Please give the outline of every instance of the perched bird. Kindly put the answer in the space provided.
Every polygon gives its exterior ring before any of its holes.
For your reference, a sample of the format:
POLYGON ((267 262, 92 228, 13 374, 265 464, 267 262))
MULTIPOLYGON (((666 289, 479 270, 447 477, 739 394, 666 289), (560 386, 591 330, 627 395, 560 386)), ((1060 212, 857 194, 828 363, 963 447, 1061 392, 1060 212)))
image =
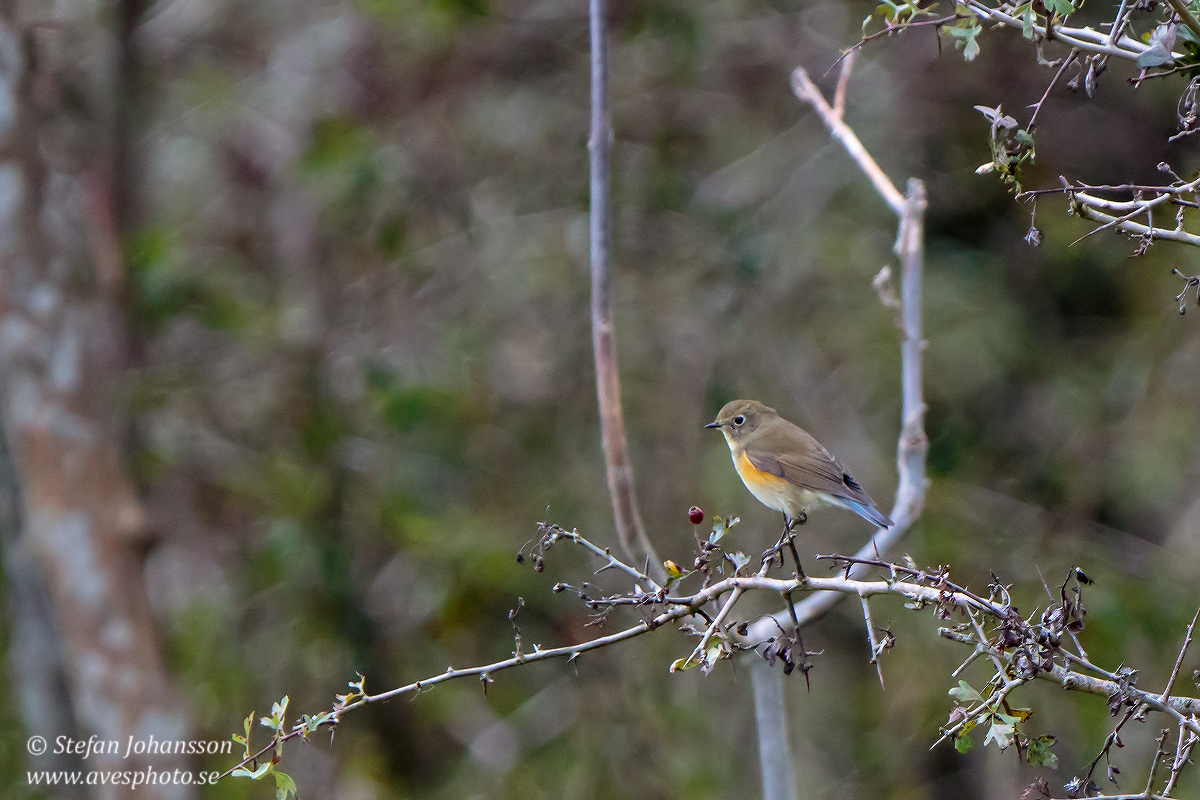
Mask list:
POLYGON ((763 504, 784 514, 788 530, 806 521, 808 509, 823 505, 833 505, 853 511, 874 525, 886 528, 894 523, 875 507, 875 503, 850 474, 818 441, 800 427, 780 417, 775 410, 757 401, 743 399, 729 402, 720 411, 715 421, 704 427, 721 429, 730 449, 734 465, 745 486, 763 504))

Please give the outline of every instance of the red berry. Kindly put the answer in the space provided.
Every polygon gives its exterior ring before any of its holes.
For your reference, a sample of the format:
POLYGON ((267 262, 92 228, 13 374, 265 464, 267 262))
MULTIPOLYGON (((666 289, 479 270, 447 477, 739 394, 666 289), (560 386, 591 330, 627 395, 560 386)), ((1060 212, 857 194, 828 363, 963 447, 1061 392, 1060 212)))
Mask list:
POLYGON ((688 518, 691 523, 695 525, 701 524, 704 520, 704 512, 697 506, 692 506, 688 512, 688 518))

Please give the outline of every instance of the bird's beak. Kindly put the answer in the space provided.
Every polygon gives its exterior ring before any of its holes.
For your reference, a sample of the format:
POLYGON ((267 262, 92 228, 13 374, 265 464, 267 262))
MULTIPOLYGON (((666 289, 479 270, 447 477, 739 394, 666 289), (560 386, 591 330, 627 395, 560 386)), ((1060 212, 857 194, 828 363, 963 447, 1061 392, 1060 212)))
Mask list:
POLYGON ((718 429, 722 427, 722 423, 715 421, 705 425, 704 428, 714 428, 718 429))

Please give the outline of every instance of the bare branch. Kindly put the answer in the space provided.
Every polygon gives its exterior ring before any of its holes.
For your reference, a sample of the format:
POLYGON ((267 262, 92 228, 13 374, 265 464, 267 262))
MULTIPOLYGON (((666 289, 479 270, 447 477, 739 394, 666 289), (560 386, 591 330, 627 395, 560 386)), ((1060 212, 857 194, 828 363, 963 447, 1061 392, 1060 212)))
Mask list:
POLYGON ((1075 197, 1082 201, 1078 207, 1081 216, 1091 221, 1102 223, 1106 225, 1111 223, 1117 229, 1132 235, 1152 235, 1155 239, 1180 242, 1194 246, 1200 247, 1200 236, 1178 229, 1172 229, 1152 228, 1146 225, 1106 214, 1097 210, 1091 205, 1091 201, 1100 199, 1076 193, 1075 197))
POLYGON ((869 663, 873 664, 876 668, 879 681, 882 689, 884 686, 884 680, 881 665, 878 657, 882 649, 877 639, 868 601, 866 597, 860 596, 860 600, 869 642, 871 649, 871 657, 869 663))
MULTIPOLYGON (((698 646, 685 664, 704 652, 713 638, 721 638, 730 645, 720 657, 745 641, 721 625, 740 598, 751 592, 765 592, 786 598, 792 592, 822 592, 861 598, 874 656, 880 652, 867 601, 870 597, 888 595, 905 599, 909 608, 934 607, 941 619, 960 612, 970 617, 970 630, 939 628, 938 633, 945 638, 963 643, 994 659, 998 692, 972 712, 978 714, 1002 703, 1005 697, 1030 679, 1053 681, 1066 689, 1110 697, 1123 696, 1132 711, 1144 706, 1168 714, 1193 740, 1200 735, 1200 698, 1173 696, 1165 697, 1137 689, 1127 680, 1110 680, 1084 675, 1052 662, 1023 678, 1013 653, 989 642, 979 617, 1013 621, 1013 610, 950 583, 943 569, 924 571, 882 562, 879 566, 855 565, 864 569, 883 568, 887 574, 883 579, 859 579, 842 574, 823 578, 800 576, 785 579, 768 577, 763 570, 751 576, 734 575, 685 595, 670 595, 665 591, 650 596, 636 589, 632 595, 586 600, 589 607, 629 604, 621 601, 635 600, 637 605, 659 609, 630 627, 583 642, 547 649, 534 644, 531 652, 516 651, 509 657, 484 665, 461 669, 449 668, 443 673, 375 694, 342 697, 332 710, 316 718, 310 716, 257 752, 246 757, 229 772, 255 761, 290 739, 307 736, 318 728, 336 726, 345 712, 408 695, 415 695, 444 682, 471 677, 489 683, 496 673, 527 664, 555 659, 572 660, 584 653, 623 642, 700 613, 701 607, 729 593, 719 614, 711 620, 698 646)), ((612 558, 577 532, 568 534, 551 525, 549 541, 567 540, 605 558, 612 558)), ((943 729, 943 739, 954 735, 961 725, 943 729)), ((1036 638, 1041 634, 1027 626, 1022 636, 1036 638)), ((626 564, 622 571, 634 577, 638 572, 626 564)), ((1191 745, 1176 760, 1182 767, 1191 745)))
POLYGON ((1033 107, 1033 112, 1027 126, 1028 130, 1032 131, 1036 123, 1037 116, 1048 97, 1051 91, 1067 68, 1074 61, 1078 51, 1072 50, 1063 60, 1059 68, 1048 85, 1043 95, 1033 107))
POLYGON ((1110 31, 1108 37, 1108 42, 1113 45, 1121 36, 1125 27, 1128 23, 1129 15, 1132 10, 1128 3, 1128 0, 1121 0, 1118 10, 1111 25, 1110 31))
POLYGON ((850 50, 844 58, 834 96, 833 112, 837 119, 842 120, 844 117, 846 92, 856 56, 855 51, 850 50))
POLYGON ((792 74, 792 88, 797 97, 811 105, 818 113, 834 138, 838 140, 872 182, 876 190, 898 216, 903 216, 905 205, 904 197, 873 159, 851 128, 845 124, 841 117, 828 102, 803 68, 797 68, 792 74))
MULTIPOLYGON (((1109 41, 1109 35, 1090 28, 1076 28, 1064 26, 1058 26, 1053 29, 1052 34, 1048 34, 1046 27, 1035 23, 1030 27, 1039 39, 1053 38, 1082 51, 1113 56, 1135 62, 1150 46, 1127 36, 1121 36, 1115 41, 1109 41)), ((964 0, 963 5, 979 18, 1019 30, 1024 30, 1024 20, 985 5, 979 0, 964 0)))
MULTIPOLYGON (((1038 673, 1034 678, 1056 683, 1068 690, 1108 697, 1120 692, 1122 687, 1115 681, 1087 676, 1054 664, 1051 669, 1038 673)), ((1158 711, 1166 713, 1195 733, 1200 734, 1200 725, 1194 720, 1189 720, 1186 716, 1200 713, 1200 698, 1173 696, 1163 703, 1157 695, 1133 688, 1131 692, 1138 702, 1158 711)), ((940 628, 937 633, 944 638, 973 646, 979 646, 975 637, 947 628, 940 628)), ((1006 652, 998 654, 1007 666, 1012 664, 1012 655, 1006 652)))
POLYGON ((682 667, 685 668, 704 659, 704 655, 709 643, 742 594, 743 589, 737 586, 732 592, 717 614, 707 628, 693 652, 683 662, 682 667))
MULTIPOLYGON (((1169 797, 1183 768, 1188 762, 1191 752, 1195 745, 1200 739, 1195 733, 1186 730, 1182 722, 1179 729, 1176 754, 1172 762, 1168 779, 1165 784, 1162 794, 1169 797)), ((1196 716, 1192 714, 1191 721, 1196 722, 1196 716)))
POLYGON ((1193 640, 1193 632, 1198 619, 1200 619, 1200 608, 1198 608, 1196 613, 1187 628, 1184 641, 1181 646, 1180 651, 1169 678, 1160 699, 1165 703, 1169 696, 1174 683, 1178 675, 1182 663, 1193 640))
POLYGON ((1185 3, 1180 0, 1166 0, 1166 1, 1184 24, 1196 35, 1200 37, 1200 20, 1190 11, 1185 3))
POLYGON ((964 18, 957 14, 951 14, 944 17, 932 19, 908 20, 899 25, 888 22, 885 28, 864 36, 844 51, 830 66, 822 76, 826 74, 868 43, 881 38, 913 28, 932 27, 936 29, 948 23, 964 18))
MULTIPOLYGON (((1170 730, 1165 728, 1160 731, 1160 736, 1156 738, 1156 751, 1151 763, 1148 773, 1147 781, 1143 794, 1147 796, 1151 794, 1156 773, 1158 766, 1163 758, 1166 754, 1166 742, 1169 738, 1170 734, 1170 730)), ((1182 735, 1179 740, 1182 742, 1182 735)))
POLYGON ((607 96, 607 53, 606 0, 589 0, 592 87, 591 91, 590 172, 590 247, 592 336, 603 450, 617 533, 622 549, 631 561, 638 561, 638 548, 646 555, 660 580, 666 579, 663 568, 647 536, 638 510, 633 469, 629 455, 622 407, 611 298, 608 234, 609 167, 612 132, 607 96))

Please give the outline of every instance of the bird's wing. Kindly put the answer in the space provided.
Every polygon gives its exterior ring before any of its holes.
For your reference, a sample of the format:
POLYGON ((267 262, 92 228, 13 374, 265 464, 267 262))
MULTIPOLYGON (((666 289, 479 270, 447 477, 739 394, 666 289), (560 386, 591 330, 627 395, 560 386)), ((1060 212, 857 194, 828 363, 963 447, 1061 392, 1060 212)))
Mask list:
POLYGON ((868 506, 875 506, 873 500, 842 465, 821 445, 810 434, 797 427, 787 433, 787 454, 777 455, 747 448, 746 457, 755 468, 782 478, 799 487, 868 506))

